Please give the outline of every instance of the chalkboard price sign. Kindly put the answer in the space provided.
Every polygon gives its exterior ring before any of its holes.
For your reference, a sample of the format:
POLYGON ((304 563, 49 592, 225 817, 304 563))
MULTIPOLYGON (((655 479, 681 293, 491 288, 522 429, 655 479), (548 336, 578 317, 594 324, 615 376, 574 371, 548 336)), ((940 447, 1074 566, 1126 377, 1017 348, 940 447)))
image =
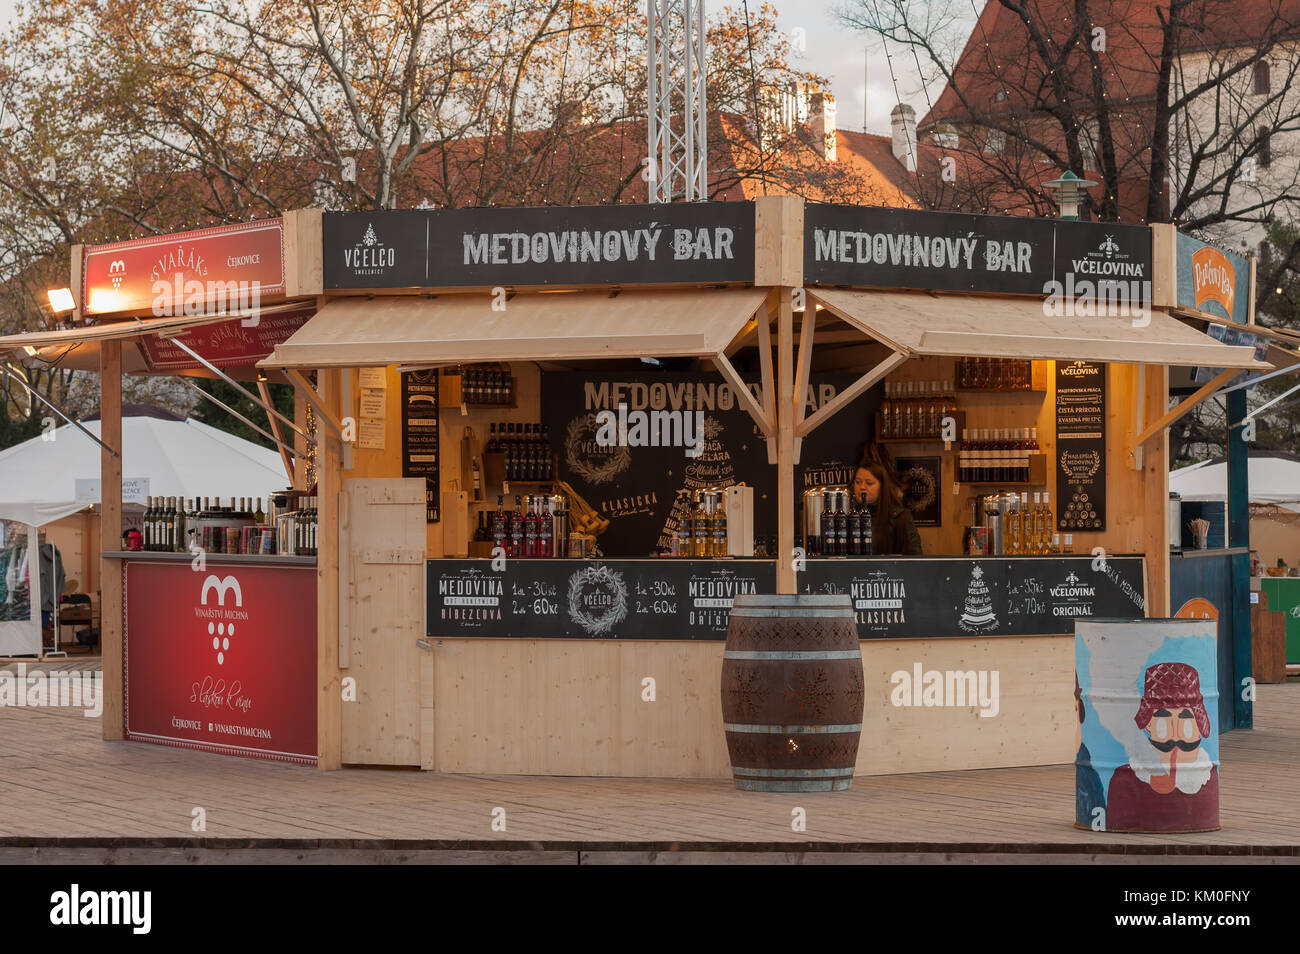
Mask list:
MULTIPOLYGON (((426 632, 432 637, 725 639, 733 600, 740 595, 775 592, 775 561, 662 559, 597 561, 559 559, 510 561, 507 570, 493 570, 489 560, 428 560, 426 632)), ((1046 635, 1072 633, 1074 618, 1144 616, 1144 577, 1141 557, 1114 557, 1100 565, 1090 557, 988 559, 813 559, 799 576, 800 593, 849 595, 853 600, 860 638, 879 638, 1046 635)))

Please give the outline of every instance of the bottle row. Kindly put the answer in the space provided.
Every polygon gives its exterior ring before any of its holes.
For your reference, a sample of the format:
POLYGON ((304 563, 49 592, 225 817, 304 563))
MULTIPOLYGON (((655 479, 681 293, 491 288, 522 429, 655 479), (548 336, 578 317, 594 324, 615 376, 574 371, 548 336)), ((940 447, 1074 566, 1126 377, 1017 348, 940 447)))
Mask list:
MULTIPOLYGON (((1052 549, 1054 537, 1059 537, 1054 528, 1054 515, 1051 509, 1049 492, 1034 492, 1032 507, 1029 501, 1027 492, 1021 492, 1018 504, 1013 503, 1007 511, 1004 535, 1004 553, 1011 555, 1041 555, 1061 551, 1052 549)), ((1061 546, 1058 538, 1056 545, 1061 546)), ((1070 540, 1072 550, 1072 536, 1070 540)))
POLYGON ((263 510, 261 498, 231 497, 229 506, 223 505, 221 497, 208 498, 149 497, 142 520, 141 549, 153 552, 190 552, 193 546, 208 552, 247 555, 316 555, 317 511, 316 497, 296 495, 297 510, 287 510, 289 494, 274 496, 275 504, 269 517, 263 510))
POLYGON ((938 439, 943 427, 943 419, 955 413, 956 403, 951 382, 886 382, 884 399, 881 410, 881 439, 938 439))
POLYGON ((674 508, 677 520, 670 556, 696 558, 727 557, 729 553, 725 487, 705 487, 693 491, 679 490, 674 508))
POLYGON ((1032 389, 1032 362, 1028 360, 968 357, 956 359, 956 376, 959 389, 981 390, 1026 391, 1032 389))
POLYGON ((522 495, 516 495, 514 511, 507 510, 504 495, 498 495, 496 510, 489 515, 481 511, 474 539, 478 542, 491 542, 502 549, 508 558, 545 558, 568 555, 564 551, 557 554, 555 546, 557 539, 561 542, 561 550, 567 550, 567 508, 561 495, 528 495, 526 507, 522 495))
POLYGON ((869 506, 852 498, 846 488, 815 488, 803 494, 804 522, 804 545, 807 556, 869 556, 873 554, 874 534, 874 516, 869 506))
POLYGON ((548 426, 541 424, 504 422, 489 424, 489 440, 484 450, 484 454, 500 454, 504 456, 504 481, 548 481, 554 479, 554 462, 548 426))
POLYGON ((1008 482, 1028 482, 1033 471, 1032 459, 1042 454, 1036 428, 975 429, 963 428, 957 463, 957 479, 961 482, 983 483, 1008 482))
POLYGON ((514 379, 509 370, 503 365, 473 365, 460 368, 461 386, 461 401, 468 405, 512 406, 515 400, 514 379))

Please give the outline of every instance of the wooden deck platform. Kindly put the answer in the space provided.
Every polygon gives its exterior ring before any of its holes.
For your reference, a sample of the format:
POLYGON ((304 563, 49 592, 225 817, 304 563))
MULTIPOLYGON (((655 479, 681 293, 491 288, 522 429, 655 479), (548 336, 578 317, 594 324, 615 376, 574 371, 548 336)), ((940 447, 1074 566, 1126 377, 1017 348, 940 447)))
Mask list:
POLYGON ((99 722, 74 709, 0 708, 0 862, 87 860, 283 861, 289 860, 510 860, 590 863, 611 860, 685 861, 736 855, 793 860, 1022 860, 1028 862, 1091 860, 1300 862, 1300 684, 1259 686, 1255 730, 1230 732, 1221 739, 1221 831, 1203 834, 1159 836, 1083 832, 1072 828, 1074 773, 1071 765, 857 778, 849 792, 811 795, 741 793, 727 780, 709 781, 432 775, 413 771, 317 770, 152 745, 101 741, 99 722), (806 810, 806 831, 792 831, 792 809, 806 810), (495 808, 505 809, 506 831, 492 830, 495 808), (206 831, 191 830, 196 807, 206 814, 206 831))

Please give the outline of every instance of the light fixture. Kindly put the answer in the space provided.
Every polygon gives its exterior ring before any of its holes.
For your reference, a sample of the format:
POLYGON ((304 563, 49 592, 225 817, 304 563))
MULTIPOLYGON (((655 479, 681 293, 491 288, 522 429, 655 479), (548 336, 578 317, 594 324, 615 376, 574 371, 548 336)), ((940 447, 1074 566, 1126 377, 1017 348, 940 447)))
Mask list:
POLYGON ((1087 189, 1097 185, 1097 182, 1079 178, 1068 170, 1058 179, 1043 183, 1044 187, 1057 193, 1056 199, 1059 210, 1059 218, 1067 220, 1079 220, 1079 209, 1087 189))
POLYGON ((48 289, 47 294, 51 308, 54 313, 58 314, 75 310, 75 303, 71 289, 65 288, 48 289))

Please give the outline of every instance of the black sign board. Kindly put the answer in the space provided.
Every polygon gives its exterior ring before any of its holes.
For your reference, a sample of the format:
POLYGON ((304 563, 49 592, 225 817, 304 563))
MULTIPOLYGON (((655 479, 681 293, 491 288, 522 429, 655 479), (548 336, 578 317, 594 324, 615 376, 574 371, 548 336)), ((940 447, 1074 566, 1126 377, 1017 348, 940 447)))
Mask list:
POLYGON ((1145 607, 1142 558, 1116 557, 1103 561, 1088 557, 984 559, 810 560, 797 578, 800 593, 848 595, 853 599, 860 638, 1054 635, 1072 633, 1075 618, 1108 617, 1143 617, 1145 607))
POLYGON ((641 638, 656 639, 725 639, 730 610, 735 595, 774 592, 775 562, 764 560, 693 560, 671 559, 614 561, 554 560, 513 560, 497 571, 490 560, 427 560, 427 634, 433 636, 641 638))
POLYGON ((1056 366, 1056 474, 1057 527, 1061 532, 1100 531, 1106 527, 1106 365, 1083 361, 1057 361, 1056 366))
POLYGON ((703 203, 531 208, 481 208, 422 211, 381 211, 358 213, 326 213, 323 218, 323 259, 326 288, 465 287, 680 283, 738 283, 754 281, 755 214, 752 202, 703 203))
MULTIPOLYGON (((775 560, 692 560, 664 558, 650 561, 514 560, 497 570, 490 560, 427 560, 427 636, 438 637, 724 639, 734 596, 775 590, 775 560)), ((809 560, 797 577, 801 593, 849 594, 854 602, 860 638, 909 638, 1070 634, 1076 618, 1143 617, 1145 607, 1142 557, 1115 557, 1104 561, 1082 556, 1053 558, 809 560)))
POLYGON ((439 406, 438 373, 436 369, 403 372, 401 381, 402 476, 407 477, 424 477, 426 481, 426 521, 431 524, 440 520, 439 439, 439 406))
MULTIPOLYGON (((777 472, 769 462, 765 438, 724 379, 715 373, 601 373, 555 372, 542 374, 541 420, 547 426, 559 461, 558 473, 611 525, 597 540, 605 557, 645 557, 667 552, 685 509, 680 492, 743 482, 754 488, 754 541, 774 540, 777 530, 777 472), (602 443, 600 431, 603 413, 611 423, 613 443, 602 443), (620 418, 619 404, 627 406, 620 418)), ((797 492, 816 486, 849 484, 864 446, 874 436, 874 413, 881 399, 878 387, 864 393, 837 414, 833 426, 818 429, 805 438, 795 476, 797 492)), ((806 413, 812 413, 857 379, 853 374, 813 374, 805 394, 806 413)))
POLYGON ((1097 282, 1109 283, 1118 297, 1133 307, 1150 301, 1151 258, 1151 230, 1136 226, 1008 216, 991 216, 868 207, 809 204, 805 206, 804 273, 807 284, 941 290, 1055 296, 1074 302, 1090 296, 1102 298, 1097 282))

